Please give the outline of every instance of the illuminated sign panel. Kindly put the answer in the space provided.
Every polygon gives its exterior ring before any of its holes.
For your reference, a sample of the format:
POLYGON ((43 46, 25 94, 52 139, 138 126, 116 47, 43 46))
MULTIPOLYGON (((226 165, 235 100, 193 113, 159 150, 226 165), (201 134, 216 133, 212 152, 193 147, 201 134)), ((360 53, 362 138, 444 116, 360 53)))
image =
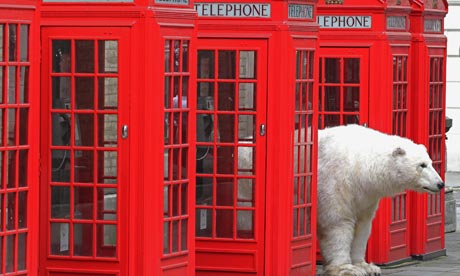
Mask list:
POLYGON ((355 16, 355 15, 351 16, 331 15, 322 15, 317 17, 317 22, 321 28, 342 28, 365 29, 370 29, 372 26, 372 16, 360 15, 355 16))
POLYGON ((194 6, 197 12, 198 16, 203 17, 227 17, 250 18, 271 18, 271 8, 270 4, 266 3, 195 3, 194 6))

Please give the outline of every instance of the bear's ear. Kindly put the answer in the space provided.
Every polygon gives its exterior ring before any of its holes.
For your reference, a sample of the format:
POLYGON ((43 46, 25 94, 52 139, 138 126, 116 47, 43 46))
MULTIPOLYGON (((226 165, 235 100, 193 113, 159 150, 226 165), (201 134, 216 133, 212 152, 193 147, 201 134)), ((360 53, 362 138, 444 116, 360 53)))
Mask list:
POLYGON ((406 154, 406 152, 403 148, 399 147, 398 147, 395 149, 394 150, 392 154, 393 157, 402 156, 406 154))

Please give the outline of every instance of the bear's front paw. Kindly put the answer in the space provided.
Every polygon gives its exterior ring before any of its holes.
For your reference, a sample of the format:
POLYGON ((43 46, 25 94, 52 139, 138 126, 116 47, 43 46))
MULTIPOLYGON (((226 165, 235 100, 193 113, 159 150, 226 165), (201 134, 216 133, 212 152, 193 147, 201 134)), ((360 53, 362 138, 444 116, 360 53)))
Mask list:
POLYGON ((334 266, 329 266, 325 267, 325 269, 323 273, 323 276, 367 276, 367 272, 362 268, 351 264, 342 264, 344 265, 334 266))
POLYGON ((380 276, 381 274, 381 269, 377 266, 371 263, 371 264, 364 262, 360 262, 362 263, 353 264, 356 266, 361 268, 366 271, 367 275, 372 276, 380 276))

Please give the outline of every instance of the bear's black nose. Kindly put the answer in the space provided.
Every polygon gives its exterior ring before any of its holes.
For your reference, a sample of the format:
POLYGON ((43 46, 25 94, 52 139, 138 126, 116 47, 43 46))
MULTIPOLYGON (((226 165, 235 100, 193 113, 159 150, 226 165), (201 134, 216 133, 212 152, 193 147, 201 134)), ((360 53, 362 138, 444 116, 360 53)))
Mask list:
POLYGON ((443 187, 444 189, 444 185, 445 186, 443 182, 438 183, 437 185, 440 191, 443 187))

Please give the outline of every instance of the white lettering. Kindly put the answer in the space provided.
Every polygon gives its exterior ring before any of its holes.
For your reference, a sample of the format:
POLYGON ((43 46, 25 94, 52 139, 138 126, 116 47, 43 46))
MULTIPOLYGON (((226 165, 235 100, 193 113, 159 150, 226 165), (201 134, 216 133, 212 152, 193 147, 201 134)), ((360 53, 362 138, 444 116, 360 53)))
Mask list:
POLYGON ((197 12, 198 16, 203 17, 238 17, 261 18, 269 18, 271 15, 270 4, 266 3, 195 3, 194 6, 197 12))
POLYGON ((321 28, 355 28, 368 29, 372 27, 372 16, 342 16, 326 15, 324 16, 317 16, 317 22, 321 28))

